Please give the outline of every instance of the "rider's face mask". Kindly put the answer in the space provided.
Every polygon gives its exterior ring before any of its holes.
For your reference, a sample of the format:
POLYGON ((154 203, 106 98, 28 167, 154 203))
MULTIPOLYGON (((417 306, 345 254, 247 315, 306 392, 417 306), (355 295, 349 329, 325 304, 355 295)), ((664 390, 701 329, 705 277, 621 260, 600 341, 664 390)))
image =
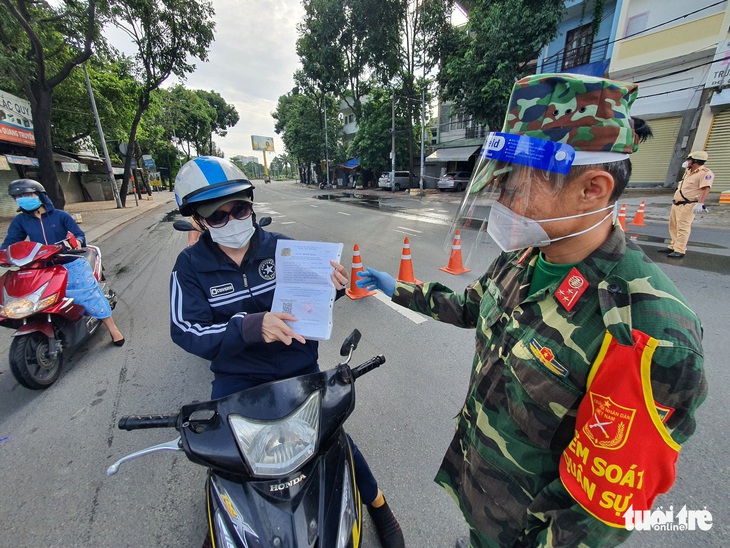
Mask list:
POLYGON ((249 215, 246 219, 231 219, 223 226, 219 228, 208 227, 212 240, 217 243, 224 246, 235 249, 242 249, 248 244, 254 233, 253 216, 249 215))
POLYGON ((629 156, 624 154, 577 152, 569 145, 516 134, 490 133, 483 148, 479 162, 475 168, 459 212, 452 226, 452 235, 458 229, 465 232, 462 236, 462 246, 468 234, 464 228, 478 228, 479 232, 473 243, 483 242, 482 233, 486 232, 503 251, 513 251, 530 247, 545 247, 554 242, 580 235, 596 228, 614 214, 610 211, 585 229, 551 238, 548 234, 553 223, 586 216, 602 211, 615 210, 614 205, 586 213, 551 216, 553 208, 560 208, 559 194, 564 189, 566 177, 572 165, 589 165, 621 160, 629 156))
POLYGON ((682 164, 682 168, 685 169, 689 168, 689 160, 685 160, 682 164))
POLYGON ((32 212, 36 210, 42 206, 42 203, 40 199, 37 195, 31 195, 29 196, 21 196, 16 199, 18 206, 25 211, 32 212))

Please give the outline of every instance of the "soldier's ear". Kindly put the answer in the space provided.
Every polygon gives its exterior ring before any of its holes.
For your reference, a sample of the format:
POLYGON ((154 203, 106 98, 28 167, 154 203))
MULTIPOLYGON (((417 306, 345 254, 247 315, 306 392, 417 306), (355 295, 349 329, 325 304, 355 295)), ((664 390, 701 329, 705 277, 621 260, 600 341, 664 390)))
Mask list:
POLYGON ((580 199, 587 211, 608 205, 614 189, 615 183, 613 176, 607 171, 599 169, 589 169, 577 177, 575 183, 577 192, 580 192, 580 199))

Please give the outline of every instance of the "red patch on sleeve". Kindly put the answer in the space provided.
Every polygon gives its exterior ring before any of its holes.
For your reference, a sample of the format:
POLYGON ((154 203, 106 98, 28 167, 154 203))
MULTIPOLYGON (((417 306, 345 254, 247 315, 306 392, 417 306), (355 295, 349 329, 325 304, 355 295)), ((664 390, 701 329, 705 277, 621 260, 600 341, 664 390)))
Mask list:
POLYGON ((564 307, 567 311, 571 311, 581 296, 589 286, 588 281, 582 276, 575 266, 571 270, 558 288, 555 293, 555 297, 558 301, 560 305, 564 307))

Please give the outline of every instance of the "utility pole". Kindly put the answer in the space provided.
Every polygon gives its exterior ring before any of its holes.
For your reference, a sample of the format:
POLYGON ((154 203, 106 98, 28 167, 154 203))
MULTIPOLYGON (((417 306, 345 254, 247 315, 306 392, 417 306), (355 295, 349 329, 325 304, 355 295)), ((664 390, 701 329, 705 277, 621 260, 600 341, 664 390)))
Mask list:
POLYGON ((325 145, 325 159, 326 177, 327 185, 329 188, 330 184, 329 164, 328 157, 328 145, 327 122, 327 113, 326 94, 323 93, 324 119, 325 145))
POLYGON ((419 180, 420 195, 423 196, 424 194, 424 173, 425 169, 424 162, 424 152, 425 130, 425 77, 424 80, 424 86, 422 90, 421 129, 421 138, 420 161, 420 182, 419 180))
POLYGON ((108 173, 110 177, 112 185, 112 188, 117 208, 123 208, 114 175, 112 164, 109 156, 101 123, 99 118, 94 96, 85 62, 83 63, 83 67, 88 91, 92 108, 100 138, 102 148, 106 163, 108 173))
POLYGON ((392 113, 391 142, 392 140, 391 149, 391 171, 390 175, 391 183, 391 191, 394 192, 395 190, 395 167, 396 163, 395 144, 396 135, 395 130, 395 90, 392 93, 392 113))

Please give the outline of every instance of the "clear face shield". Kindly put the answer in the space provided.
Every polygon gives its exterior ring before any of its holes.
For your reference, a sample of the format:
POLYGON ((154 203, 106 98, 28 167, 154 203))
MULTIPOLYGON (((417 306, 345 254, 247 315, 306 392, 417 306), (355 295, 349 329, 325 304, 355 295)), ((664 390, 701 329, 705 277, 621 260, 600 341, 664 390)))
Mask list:
MULTIPOLYGON (((465 251, 465 263, 476 268, 492 262, 484 260, 486 248, 481 244, 496 242, 503 251, 511 251, 532 246, 542 247, 550 244, 552 240, 548 236, 539 217, 532 214, 545 200, 555 198, 563 188, 568 173, 575 159, 576 153, 572 146, 565 144, 527 136, 493 132, 488 135, 459 209, 452 223, 446 245, 450 245, 459 230, 462 247, 465 251)), ((557 216, 546 221, 561 219, 557 216)))

